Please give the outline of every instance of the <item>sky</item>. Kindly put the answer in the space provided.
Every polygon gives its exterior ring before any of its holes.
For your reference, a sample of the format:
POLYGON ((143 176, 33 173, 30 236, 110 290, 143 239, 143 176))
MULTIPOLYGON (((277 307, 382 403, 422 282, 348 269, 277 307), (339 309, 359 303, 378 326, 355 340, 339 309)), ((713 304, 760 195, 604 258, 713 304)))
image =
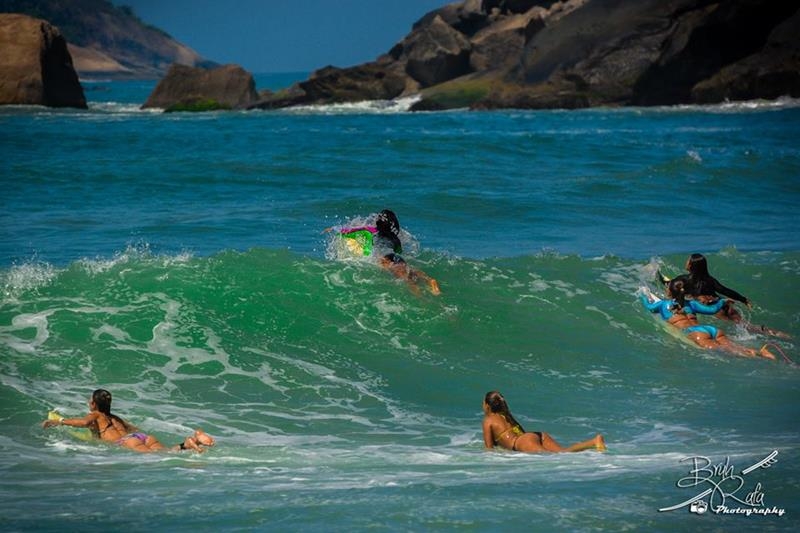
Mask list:
POLYGON ((328 65, 347 67, 371 61, 385 53, 410 32, 413 24, 428 12, 448 4, 451 0, 147 0, 113 0, 114 5, 128 5, 142 21, 161 29, 205 58, 221 64, 234 63, 253 73, 280 72, 309 72, 328 65))

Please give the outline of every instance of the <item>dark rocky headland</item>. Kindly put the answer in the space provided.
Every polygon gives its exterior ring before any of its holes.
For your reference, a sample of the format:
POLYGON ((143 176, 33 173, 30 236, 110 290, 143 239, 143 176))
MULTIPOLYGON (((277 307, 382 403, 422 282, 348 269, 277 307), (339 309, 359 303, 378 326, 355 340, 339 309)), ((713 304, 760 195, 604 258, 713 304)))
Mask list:
POLYGON ((558 2, 542 0, 467 0, 449 4, 422 17, 403 40, 375 61, 348 68, 325 67, 313 73, 309 79, 259 101, 254 107, 266 108, 395 98, 420 93, 415 109, 580 108, 598 106, 639 106, 714 103, 730 100, 772 99, 782 96, 800 97, 800 3, 769 0, 573 0, 558 2))
POLYGON ((4 24, 0 73, 0 103, 19 103, 13 91, 33 93, 39 76, 45 97, 24 102, 83 107, 70 74, 163 79, 144 106, 178 110, 269 108, 391 99, 419 95, 413 110, 522 108, 531 109, 719 103, 730 100, 774 99, 783 96, 800 97, 800 1, 767 0, 465 0, 448 4, 423 16, 391 50, 370 62, 346 68, 328 66, 315 71, 308 79, 274 93, 257 93, 251 75, 233 64, 219 68, 159 30, 142 23, 129 8, 113 6, 108 0, 0 0, 0 20, 18 16, 1 13, 15 9, 46 20, 37 21, 49 51, 44 66, 20 61, 37 56, 42 49, 18 23, 4 24))

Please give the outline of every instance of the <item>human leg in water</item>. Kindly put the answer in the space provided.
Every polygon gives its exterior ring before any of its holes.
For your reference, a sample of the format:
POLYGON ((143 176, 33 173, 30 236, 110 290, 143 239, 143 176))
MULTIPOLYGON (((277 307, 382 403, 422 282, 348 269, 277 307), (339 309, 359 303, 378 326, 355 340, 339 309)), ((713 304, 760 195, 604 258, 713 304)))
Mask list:
POLYGON ((555 453, 568 452, 579 452, 593 449, 599 451, 606 451, 607 449, 603 436, 598 433, 594 438, 565 447, 556 442, 548 433, 542 432, 527 432, 519 437, 514 445, 514 450, 524 452, 532 453, 551 452, 555 453))
POLYGON ((715 328, 717 333, 714 337, 709 333, 701 331, 695 331, 688 334, 688 337, 699 346, 708 349, 719 349, 738 356, 749 357, 755 357, 760 356, 768 359, 775 360, 775 356, 767 349, 766 345, 759 350, 757 350, 739 345, 730 340, 721 330, 715 328))

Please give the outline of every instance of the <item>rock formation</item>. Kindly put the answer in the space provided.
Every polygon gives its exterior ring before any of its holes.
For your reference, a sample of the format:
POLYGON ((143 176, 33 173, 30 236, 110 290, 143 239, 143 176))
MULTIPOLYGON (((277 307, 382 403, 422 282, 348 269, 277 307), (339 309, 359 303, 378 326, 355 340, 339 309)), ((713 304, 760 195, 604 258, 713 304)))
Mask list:
POLYGON ((244 108, 257 101, 258 97, 252 75, 237 65, 227 65, 208 70, 200 68, 174 64, 155 88, 142 108, 163 108, 167 110, 194 110, 237 109, 244 108))
POLYGON ((691 100, 699 103, 716 102, 727 100, 747 100, 758 94, 759 98, 773 99, 786 95, 797 96, 800 83, 800 9, 792 17, 775 27, 769 35, 766 44, 760 53, 751 54, 723 68, 714 75, 694 86, 691 93, 691 100))
POLYGON ((575 108, 595 106, 660 105, 721 102, 727 99, 753 99, 800 95, 800 5, 796 3, 770 0, 567 0, 560 2, 541 0, 464 0, 435 10, 420 19, 405 38, 374 62, 349 68, 326 67, 313 73, 309 80, 260 101, 255 107, 265 107, 392 98, 419 93, 422 97, 413 109, 478 108, 575 108))
POLYGON ((218 65, 203 58, 192 49, 176 41, 163 31, 141 21, 130 8, 124 5, 116 5, 108 0, 0 0, 0 12, 19 13, 43 19, 58 27, 68 42, 75 69, 81 77, 128 79, 157 79, 164 76, 171 64, 175 63, 210 68, 218 65))
POLYGON ((41 105, 53 107, 66 107, 87 108, 86 100, 64 38, 56 27, 43 20, 19 14, 0 14, 0 100, 0 104, 20 104, 41 105))

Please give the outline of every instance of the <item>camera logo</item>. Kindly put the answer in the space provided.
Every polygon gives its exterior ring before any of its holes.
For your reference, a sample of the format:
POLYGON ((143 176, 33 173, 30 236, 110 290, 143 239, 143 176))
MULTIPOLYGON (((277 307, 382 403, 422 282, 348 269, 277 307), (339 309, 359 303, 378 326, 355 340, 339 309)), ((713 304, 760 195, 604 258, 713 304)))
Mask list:
POLYGON ((690 512, 700 515, 704 514, 708 510, 708 506, 707 502, 701 500, 692 503, 690 507, 690 512))

